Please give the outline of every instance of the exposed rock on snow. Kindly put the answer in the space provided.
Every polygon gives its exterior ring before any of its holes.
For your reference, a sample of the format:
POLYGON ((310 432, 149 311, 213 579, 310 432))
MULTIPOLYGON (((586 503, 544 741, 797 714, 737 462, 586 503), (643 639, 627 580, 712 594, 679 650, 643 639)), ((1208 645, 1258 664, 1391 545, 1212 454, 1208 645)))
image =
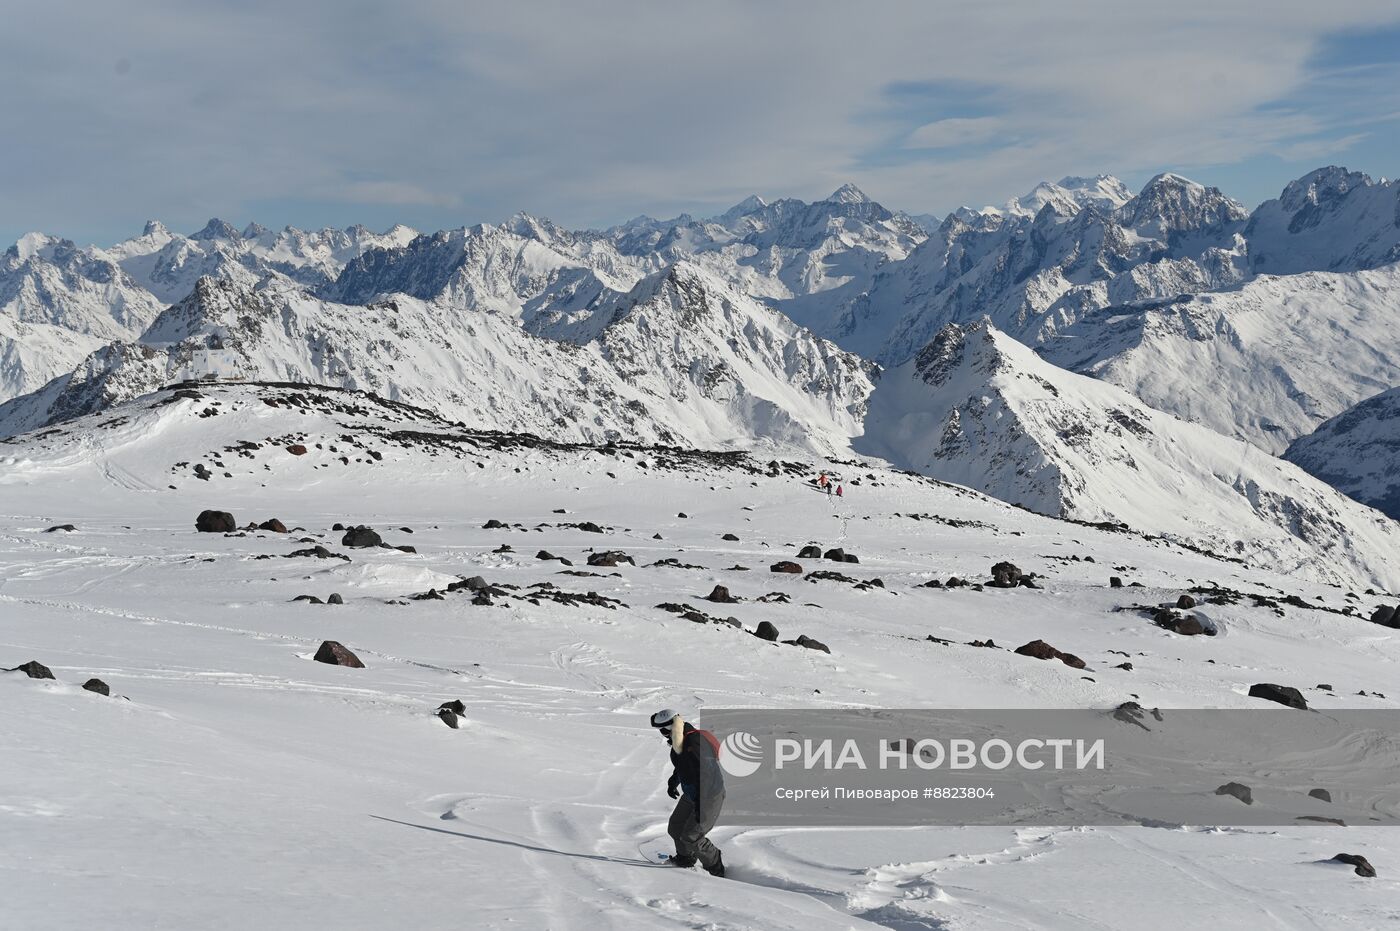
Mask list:
POLYGON ((204 510, 198 516, 196 522, 196 530, 200 532, 215 533, 231 533, 237 531, 237 524, 232 514, 224 511, 204 510))
POLYGON ((365 668, 363 664, 355 654, 338 642, 328 640, 321 644, 313 658, 317 662, 354 668, 365 668))
POLYGON ((56 678, 50 669, 36 660, 32 660, 7 671, 14 672, 23 672, 28 678, 35 679, 45 679, 54 680, 56 678))
POLYGON ((1294 708, 1306 710, 1308 706, 1306 700, 1298 689, 1291 687, 1268 683, 1251 685, 1248 693, 1250 697, 1259 698, 1285 705, 1294 708))

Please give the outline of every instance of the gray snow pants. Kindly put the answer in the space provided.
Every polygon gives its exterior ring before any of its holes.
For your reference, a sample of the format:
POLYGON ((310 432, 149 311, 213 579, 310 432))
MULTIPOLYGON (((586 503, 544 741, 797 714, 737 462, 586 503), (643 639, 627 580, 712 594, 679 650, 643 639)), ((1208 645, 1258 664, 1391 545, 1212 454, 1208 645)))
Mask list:
POLYGON ((676 857, 697 859, 706 869, 714 866, 720 853, 719 849, 705 836, 714 828, 722 809, 725 798, 724 793, 715 798, 704 813, 706 817, 703 822, 697 821, 694 806, 689 798, 682 794, 669 820, 668 833, 675 844, 676 857))

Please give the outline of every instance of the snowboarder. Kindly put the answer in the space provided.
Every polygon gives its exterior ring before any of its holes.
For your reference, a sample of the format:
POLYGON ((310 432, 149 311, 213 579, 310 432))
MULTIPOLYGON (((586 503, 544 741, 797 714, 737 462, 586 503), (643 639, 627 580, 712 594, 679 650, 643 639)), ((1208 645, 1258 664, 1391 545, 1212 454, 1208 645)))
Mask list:
POLYGON ((690 867, 698 861, 711 875, 722 877, 726 874, 721 852, 706 836, 715 827, 725 799, 723 775, 719 762, 720 744, 713 734, 684 722, 677 712, 667 708, 652 715, 650 722, 669 743, 673 772, 668 781, 668 796, 679 800, 668 822, 668 832, 675 845, 675 853, 665 862, 680 867, 690 867))

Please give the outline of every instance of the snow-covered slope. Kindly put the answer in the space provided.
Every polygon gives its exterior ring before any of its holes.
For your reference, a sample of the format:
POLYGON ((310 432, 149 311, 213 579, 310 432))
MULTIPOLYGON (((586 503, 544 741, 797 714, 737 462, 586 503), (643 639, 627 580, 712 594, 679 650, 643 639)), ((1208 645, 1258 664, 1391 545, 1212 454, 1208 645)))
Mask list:
POLYGON ((1101 213, 1111 213, 1133 198, 1133 194, 1119 178, 1102 174, 1092 177, 1067 176, 1058 182, 1043 181, 1026 194, 1008 201, 999 212, 1029 217, 1033 217, 1048 203, 1053 202, 1070 209, 1058 212, 1071 212, 1076 208, 1093 206, 1101 213))
POLYGON ((62 327, 44 323, 24 322, 0 313, 0 403, 36 391, 52 380, 70 372, 104 343, 102 339, 62 327))
POLYGON ((1288 184, 1279 198, 1262 203, 1254 212, 1244 233, 1250 243, 1250 270, 1260 273, 1287 274, 1316 270, 1360 270, 1400 261, 1400 181, 1376 182, 1364 174, 1333 166, 1315 170, 1288 184))
POLYGON ((214 218, 199 231, 188 236, 173 234, 157 221, 148 222, 142 234, 104 250, 93 250, 120 264, 129 275, 167 305, 188 296, 200 276, 220 276, 251 284, 273 270, 311 287, 321 286, 339 274, 346 264, 369 249, 399 247, 418 234, 402 224, 378 234, 358 225, 344 230, 330 228, 307 232, 289 226, 275 233, 252 223, 240 233, 225 221, 214 218))
POLYGON ((1111 200, 1082 203, 1069 195, 1046 198, 1036 215, 950 215, 932 236, 902 261, 877 274, 868 291, 849 304, 831 336, 846 348, 890 364, 906 361, 945 325, 990 317, 999 328, 1026 342, 1037 343, 1092 310, 1111 304, 1211 289, 1241 279, 1242 242, 1237 235, 1247 215, 1242 207, 1219 192, 1170 173, 1153 178, 1136 196, 1109 210, 1111 200))
MULTIPOLYGON (((1393 920, 1400 838, 1394 828, 1298 824, 1262 830, 1153 825, 1127 828, 753 828, 722 818, 712 838, 724 849, 729 879, 649 864, 637 848, 665 835, 668 762, 647 716, 669 706, 702 723, 713 708, 1112 708, 1132 698, 1147 708, 1265 708, 1246 692, 1255 681, 1294 685, 1323 713, 1354 707, 1394 714, 1394 632, 1362 619, 1395 595, 1357 597, 1265 567, 1221 561, 1158 541, 1055 521, 910 475, 813 461, 774 476, 762 461, 661 450, 565 448, 519 438, 468 433, 424 412, 341 391, 228 384, 159 393, 0 447, 0 668, 39 660, 57 680, 0 672, 0 862, 4 862, 4 923, 17 928, 517 928, 642 929, 690 927, 782 931, 1179 929, 1185 927, 1387 927, 1393 920), (1139 610, 1193 590, 1223 637, 1185 637, 1157 628, 1139 610), (862 561, 840 567, 863 588, 828 578, 767 572, 807 542, 844 547, 862 561), (983 579, 1001 559, 1037 574, 1038 589, 931 589, 929 579, 983 579), (240 526, 277 517, 293 532, 195 533, 194 516, 208 507, 231 511, 240 526), (1085 659, 1084 671, 1002 650, 1039 638, 1085 659), (335 522, 369 523, 400 549, 342 547, 335 522), (847 498, 827 502, 802 481, 822 466, 845 473, 847 498), (828 644, 829 654, 751 636, 760 621, 828 644), (366 668, 331 667, 309 659, 328 638, 354 650, 366 668), (742 624, 695 623, 655 606, 682 601, 742 624), (487 605, 446 586, 476 575, 499 589, 487 605), (1380 875, 1366 880, 1329 858, 1341 851, 1366 855, 1380 875), (590 551, 624 550, 636 564, 585 568, 590 551), (450 730, 433 712, 460 699, 467 714, 450 730), (743 601, 717 606, 699 598, 719 583, 743 601), (92 676, 111 686, 112 699, 80 688, 92 676), (293 603, 336 592, 344 604, 293 603), (541 548, 575 564, 535 558, 541 548)), ((1239 802, 1218 797, 1223 821, 1239 802)))
POLYGON ((1392 388, 1367 399, 1324 422, 1314 431, 1293 441, 1282 457, 1355 499, 1400 519, 1400 388, 1392 388))
POLYGON ((847 183, 823 200, 810 203, 788 198, 769 203, 754 195, 718 217, 703 221, 684 216, 662 222, 643 217, 607 232, 623 253, 638 257, 653 256, 664 262, 685 258, 733 284, 740 291, 774 306, 796 322, 829 339, 836 336, 841 309, 869 286, 877 271, 906 257, 927 235, 913 220, 884 208, 853 185, 847 183))
POLYGON ((510 316, 467 309, 457 302, 393 295, 368 306, 352 306, 315 299, 286 279, 270 278, 252 289, 225 278, 201 278, 191 296, 163 313, 137 343, 112 345, 90 356, 75 373, 55 380, 39 391, 0 406, 0 435, 9 435, 109 406, 181 379, 206 377, 292 381, 359 389, 422 405, 474 426, 601 442, 624 439, 718 447, 774 444, 835 453, 857 432, 871 385, 869 366, 729 289, 699 270, 679 266, 644 283, 597 335, 578 346, 530 335, 510 316))
POLYGON ((21 238, 0 257, 0 314, 23 323, 50 324, 100 339, 119 339, 135 336, 159 311, 161 303, 113 261, 91 251, 78 248, 73 242, 33 232, 21 238))
POLYGON ((424 300, 438 300, 472 310, 488 310, 522 319, 527 326, 544 311, 565 312, 585 307, 605 292, 626 291, 656 265, 648 260, 625 257, 598 234, 573 234, 543 220, 521 214, 501 226, 483 225, 419 236, 399 248, 371 250, 348 264, 337 279, 318 290, 323 297, 349 304, 369 303, 387 294, 404 294, 424 300))
POLYGON ((1260 276, 1236 288, 1164 301, 1109 307, 1086 315, 1039 347, 1041 354, 1056 365, 1109 381, 1128 390, 1149 405, 1278 454, 1294 439, 1366 397, 1400 383, 1400 329, 1396 325, 1396 310, 1400 303, 1400 263, 1372 270, 1349 273, 1311 272, 1287 276, 1260 276))
POLYGON ((1114 521, 1263 564, 1342 584, 1400 586, 1400 524, 1353 501, 1289 463, 1280 462, 1243 443, 1150 408, 1117 386, 1055 368, 1028 348, 985 322, 946 328, 909 363, 885 374, 871 400, 865 435, 857 449, 944 480, 961 483, 1039 512, 1090 521, 1114 521))

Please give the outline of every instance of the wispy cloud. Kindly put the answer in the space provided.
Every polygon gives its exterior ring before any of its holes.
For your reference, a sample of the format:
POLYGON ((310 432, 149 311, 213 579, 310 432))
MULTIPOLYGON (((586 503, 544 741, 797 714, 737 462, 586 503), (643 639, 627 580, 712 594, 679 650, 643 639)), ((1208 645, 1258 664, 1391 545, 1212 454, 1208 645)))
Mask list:
MULTIPOLYGON (((522 208, 577 225, 724 206, 748 194, 821 196, 850 179, 892 206, 922 212, 1003 200, 1048 177, 1102 171, 1134 174, 1269 162, 1261 186, 1281 188, 1292 160, 1371 148, 1400 130, 1365 125, 1365 115, 1400 110, 1400 97, 1383 79, 1347 70, 1347 42, 1381 33, 1400 18, 1392 2, 1279 0, 1262 16, 1256 5, 1184 0, 1166 6, 1091 0, 1070 5, 1033 1, 853 4, 808 0, 711 0, 702 4, 556 0, 465 6, 447 0, 196 3, 156 0, 133 6, 52 0, 11 10, 0 36, 0 72, 10 133, 0 151, 0 232, 38 228, 98 240, 134 230, 149 215, 193 229, 211 215, 308 226, 359 221, 436 227, 500 218, 522 208)), ((1360 64, 1384 70, 1386 42, 1368 38, 1360 64)))

